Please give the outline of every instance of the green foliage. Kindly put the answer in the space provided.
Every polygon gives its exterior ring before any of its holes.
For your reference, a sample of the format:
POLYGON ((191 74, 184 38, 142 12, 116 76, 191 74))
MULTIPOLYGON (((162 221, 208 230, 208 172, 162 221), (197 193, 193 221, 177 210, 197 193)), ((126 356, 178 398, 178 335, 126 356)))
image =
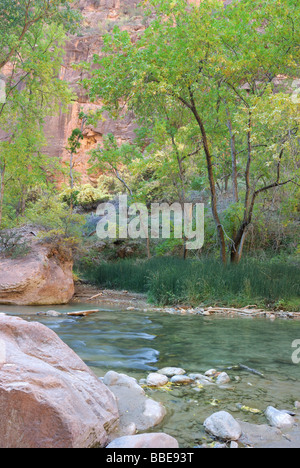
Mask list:
POLYGON ((73 130, 71 135, 68 140, 68 145, 67 150, 71 153, 76 153, 79 148, 80 150, 81 145, 80 140, 83 140, 84 137, 83 136, 81 129, 77 128, 73 130))
POLYGON ((82 271, 85 278, 101 287, 131 290, 135 292, 146 293, 155 304, 166 305, 176 305, 180 303, 196 306, 208 304, 217 305, 245 306, 251 304, 269 308, 275 307, 284 308, 293 304, 293 309, 300 311, 300 272, 299 265, 279 260, 261 262, 251 259, 245 260, 242 264, 225 266, 210 258, 199 260, 182 260, 169 257, 163 258, 154 258, 149 261, 137 261, 127 260, 114 263, 102 263, 98 266, 91 266, 82 271))
POLYGON ((73 189, 67 188, 60 192, 60 199, 66 203, 70 206, 72 197, 73 206, 79 206, 88 209, 92 209, 99 204, 103 202, 108 200, 110 195, 107 190, 100 187, 94 187, 90 184, 85 184, 73 189))
POLYGON ((81 239, 83 227, 85 223, 85 219, 83 216, 70 212, 69 206, 67 204, 60 201, 58 196, 47 192, 42 195, 38 201, 28 205, 25 214, 25 219, 31 223, 37 225, 46 230, 46 232, 58 232, 66 238, 74 238, 81 239))
POLYGON ((5 257, 15 259, 25 257, 30 251, 30 247, 26 240, 25 241, 23 236, 11 230, 2 230, 0 233, 0 255, 5 257))
MULTIPOLYGON (((16 46, 12 45, 14 52, 10 58, 11 62, 10 73, 7 77, 6 88, 6 102, 0 106, 0 128, 7 134, 0 143, 0 227, 4 216, 8 211, 6 206, 14 197, 16 200, 14 217, 24 214, 26 199, 29 192, 37 187, 41 188, 46 187, 51 176, 58 173, 60 169, 58 160, 45 155, 44 150, 47 143, 44 133, 45 119, 57 112, 65 110, 73 95, 67 83, 59 79, 59 72, 61 68, 66 38, 64 28, 60 21, 55 22, 52 13, 43 24, 39 21, 32 23, 16 46)), ((36 2, 36 8, 41 5, 46 2, 36 2)), ((51 2, 53 6, 59 2, 51 2)), ((35 12, 31 8, 30 15, 35 12)))
MULTIPOLYGON (((167 194, 182 200, 190 187, 209 188, 212 198, 212 212, 221 243, 223 237, 227 246, 237 250, 243 246, 242 237, 254 220, 255 207, 267 192, 285 185, 299 182, 299 167, 296 163, 299 153, 298 133, 299 121, 298 105, 291 98, 288 83, 298 77, 300 18, 296 0, 264 2, 249 0, 235 2, 225 7, 219 0, 210 0, 194 5, 184 0, 177 1, 165 0, 160 2, 154 1, 147 2, 154 13, 150 26, 137 39, 132 40, 129 33, 117 27, 104 37, 104 49, 101 56, 95 56, 91 79, 85 81, 93 99, 101 99, 104 104, 103 108, 115 118, 124 111, 124 101, 128 110, 133 110, 141 127, 138 133, 138 143, 143 150, 143 158, 139 158, 136 167, 148 167, 154 175, 150 183, 155 186, 159 182, 167 194), (232 167, 235 155, 239 207, 233 220, 235 204, 225 214, 226 234, 221 230, 219 218, 223 217, 217 204, 216 186, 220 186, 222 180, 234 177, 232 167), (276 82, 278 76, 285 76, 287 80, 278 93, 276 82)), ((147 189, 143 185, 140 191, 144 197, 147 189)), ((130 170, 135 172, 131 161, 130 170)), ((237 203, 236 195, 233 204, 237 203)))
POLYGON ((38 27, 41 31, 45 25, 52 23, 61 24, 72 32, 75 32, 80 20, 80 16, 74 8, 71 8, 71 0, 20 0, 16 2, 8 0, 0 0, 0 68, 2 68, 6 63, 14 58, 15 54, 19 52, 22 47, 22 43, 26 41, 34 28, 38 27))

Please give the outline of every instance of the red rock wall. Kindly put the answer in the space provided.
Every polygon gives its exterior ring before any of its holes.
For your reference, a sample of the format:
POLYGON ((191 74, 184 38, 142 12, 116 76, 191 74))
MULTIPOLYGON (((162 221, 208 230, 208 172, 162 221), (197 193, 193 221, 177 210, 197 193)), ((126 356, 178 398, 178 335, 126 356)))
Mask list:
MULTIPOLYGON (((80 77, 80 71, 74 69, 71 64, 92 59, 93 54, 101 52, 103 34, 116 24, 120 24, 122 28, 130 30, 134 34, 143 30, 142 17, 138 15, 138 0, 79 0, 76 4, 83 16, 83 26, 79 35, 71 38, 67 44, 64 65, 61 70, 61 78, 69 82, 77 93, 78 101, 71 105, 67 114, 62 114, 49 119, 45 129, 49 144, 45 153, 60 158, 64 164, 69 165, 69 155, 65 148, 72 130, 81 126, 78 116, 81 110, 86 111, 91 108, 98 108, 100 104, 90 104, 84 92, 77 84, 80 77)), ((130 115, 119 121, 113 121, 108 118, 104 121, 100 121, 96 127, 90 127, 84 130, 84 138, 81 148, 75 158, 75 171, 81 173, 81 183, 97 184, 97 175, 92 176, 88 174, 89 163, 88 165, 89 156, 88 152, 102 142, 103 135, 112 132, 120 142, 129 141, 133 138, 135 125, 130 115)), ((63 179, 58 181, 62 183, 63 179)))

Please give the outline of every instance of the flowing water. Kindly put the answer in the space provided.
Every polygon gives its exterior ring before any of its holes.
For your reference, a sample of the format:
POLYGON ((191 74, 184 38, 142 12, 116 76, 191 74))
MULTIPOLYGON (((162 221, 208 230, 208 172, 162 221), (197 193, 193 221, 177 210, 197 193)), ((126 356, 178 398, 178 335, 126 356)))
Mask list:
MULTIPOLYGON (((235 417, 244 421, 260 424, 266 423, 265 415, 248 413, 237 409, 237 403, 264 411, 270 405, 283 409, 292 409, 296 400, 300 401, 300 366, 292 363, 292 342, 300 339, 300 322, 291 320, 276 320, 272 322, 266 319, 183 316, 146 312, 111 310, 106 309, 96 314, 85 317, 74 317, 63 315, 57 317, 37 316, 36 313, 42 308, 16 307, 1 306, 0 312, 21 316, 28 320, 39 321, 56 332, 86 363, 100 378, 109 370, 125 373, 138 379, 146 378, 147 374, 166 366, 182 367, 189 373, 202 373, 211 368, 222 370, 240 363, 265 374, 265 378, 243 370, 227 370, 233 381, 225 388, 210 386, 203 389, 187 387, 171 387, 171 390, 146 390, 150 397, 163 403, 167 409, 167 415, 162 424, 153 431, 162 430, 177 438, 182 447, 192 447, 202 442, 205 435, 202 424, 206 417, 216 411, 225 410, 231 412, 235 417)), ((72 306, 56 307, 57 311, 64 313, 69 311, 91 309, 91 304, 77 304, 72 306)))

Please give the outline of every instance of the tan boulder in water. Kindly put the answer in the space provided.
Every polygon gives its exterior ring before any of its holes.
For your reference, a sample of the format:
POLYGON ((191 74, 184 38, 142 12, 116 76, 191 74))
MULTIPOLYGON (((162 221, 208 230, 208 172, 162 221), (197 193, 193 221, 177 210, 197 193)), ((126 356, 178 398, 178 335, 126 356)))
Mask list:
POLYGON ((72 271, 73 265, 72 259, 62 257, 57 250, 50 246, 36 242, 32 244, 31 251, 24 257, 16 259, 8 258, 0 258, 0 304, 25 305, 46 305, 65 304, 69 302, 74 294, 74 284, 72 271))

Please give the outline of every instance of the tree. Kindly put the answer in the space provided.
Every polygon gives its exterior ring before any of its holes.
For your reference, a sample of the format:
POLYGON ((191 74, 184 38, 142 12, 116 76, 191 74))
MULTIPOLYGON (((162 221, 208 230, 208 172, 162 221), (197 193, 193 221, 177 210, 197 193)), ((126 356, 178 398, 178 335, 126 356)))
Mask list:
POLYGON ((80 18, 76 10, 71 9, 71 0, 18 0, 18 2, 9 0, 0 0, 0 69, 4 67, 7 63, 11 61, 15 55, 21 48, 29 33, 38 25, 40 29, 46 24, 53 22, 67 24, 69 29, 73 31, 80 18))
POLYGON ((73 190, 74 192, 74 175, 73 170, 75 166, 76 162, 74 161, 74 157, 77 153, 81 146, 81 141, 84 137, 83 134, 84 128, 89 117, 82 112, 79 114, 79 118, 81 121, 81 128, 77 128, 73 130, 71 135, 68 140, 68 147, 66 148, 70 155, 69 173, 70 185, 70 210, 73 210, 74 201, 73 199, 74 195, 73 190))
MULTIPOLYGON (((103 147, 99 146, 91 152, 91 170, 97 169, 106 174, 110 174, 118 180, 124 190, 128 195, 139 212, 138 203, 147 203, 147 190, 145 190, 145 181, 139 170, 137 173, 138 161, 142 160, 142 154, 137 146, 127 143, 123 144, 119 146, 113 134, 109 134, 104 138, 103 147)), ((150 245, 149 226, 143 223, 143 217, 140 211, 139 218, 141 235, 146 238, 147 257, 151 259, 150 245)))
POLYGON ((46 145, 44 134, 45 118, 62 109, 66 109, 66 104, 72 99, 73 95, 67 84, 58 78, 58 73, 62 64, 65 33, 62 25, 53 24, 45 24, 42 30, 38 24, 31 27, 22 42, 22 46, 10 64, 10 73, 7 77, 7 99, 0 109, 0 128, 6 132, 6 138, 0 142, 0 174, 1 178, 0 219, 1 225, 5 192, 13 184, 14 194, 19 193, 19 207, 16 214, 23 214, 26 195, 28 189, 47 182, 49 175, 54 173, 57 168, 56 162, 43 154, 43 149, 46 145))
MULTIPOLYGON (((128 32, 115 28, 113 34, 105 36, 105 47, 102 55, 94 58, 97 66, 92 72, 92 78, 86 81, 92 97, 103 100, 105 109, 113 115, 125 108, 131 109, 143 119, 148 108, 165 102, 170 108, 180 106, 189 115, 190 125, 197 128, 202 150, 205 160, 211 198, 211 209, 218 236, 222 262, 227 263, 227 243, 231 244, 231 259, 235 261, 240 259, 247 228, 252 221, 253 207, 259 195, 265 191, 290 182, 291 178, 281 181, 282 167, 285 154, 288 166, 293 155, 279 146, 287 144, 286 135, 292 138, 298 125, 291 100, 288 125, 283 129, 283 117, 274 132, 277 136, 277 153, 272 165, 276 174, 273 180, 271 170, 265 175, 266 184, 259 185, 263 180, 261 173, 251 173, 255 154, 254 133, 255 119, 261 119, 255 112, 255 106, 273 105, 275 101, 268 100, 270 85, 276 76, 284 73, 291 77, 296 77, 299 57, 299 11, 296 0, 264 2, 249 0, 234 2, 226 8, 217 0, 208 0, 195 7, 184 0, 172 1, 150 2, 155 18, 139 39, 132 41, 128 32), (238 185, 237 154, 244 174, 244 217, 234 236, 234 240, 225 232, 218 205, 217 181, 220 157, 230 147, 235 203, 239 200, 238 185), (246 113, 247 118, 242 126, 236 120, 246 113)), ((270 151, 274 140, 266 145, 270 151)), ((265 156, 259 151, 259 159, 265 156)))

